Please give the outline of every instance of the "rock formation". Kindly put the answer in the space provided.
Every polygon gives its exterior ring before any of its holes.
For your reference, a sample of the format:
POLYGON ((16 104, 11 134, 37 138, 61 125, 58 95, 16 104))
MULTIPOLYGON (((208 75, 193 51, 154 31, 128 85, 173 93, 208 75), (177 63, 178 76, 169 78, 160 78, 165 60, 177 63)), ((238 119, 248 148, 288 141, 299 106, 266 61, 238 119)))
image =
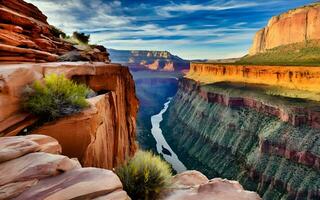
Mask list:
MULTIPOLYGON (((293 97, 281 97, 282 92, 274 94, 269 92, 274 86, 233 82, 206 83, 196 82, 202 80, 203 76, 199 76, 199 80, 185 79, 180 80, 178 92, 172 101, 161 125, 167 141, 180 158, 184 159, 187 168, 199 170, 209 177, 222 177, 232 180, 238 180, 247 190, 256 191, 265 199, 319 199, 320 171, 319 165, 320 153, 318 148, 320 131, 319 120, 319 102, 293 97)), ((212 67, 212 81, 216 75, 216 67, 212 67)))
POLYGON ((75 63, 68 62, 64 63, 26 64, 6 64, 0 65, 0 79, 1 83, 0 104, 0 135, 11 136, 23 133, 24 130, 30 133, 29 127, 36 123, 36 118, 24 112, 20 108, 23 90, 26 85, 42 78, 47 74, 53 73, 64 74, 65 76, 78 82, 86 84, 100 95, 89 100, 91 107, 78 114, 66 117, 56 121, 31 130, 33 133, 49 135, 57 139, 62 146, 63 154, 72 157, 77 157, 83 165, 99 167, 111 169, 121 163, 128 155, 133 155, 136 150, 135 138, 136 124, 135 120, 138 106, 138 102, 135 93, 134 82, 127 68, 117 64, 77 62, 75 63))
POLYGON ((70 54, 72 53, 76 55, 78 60, 87 61, 91 61, 110 62, 105 48, 101 46, 88 45, 85 49, 74 45, 64 40, 59 38, 60 33, 57 29, 47 23, 47 18, 38 8, 31 4, 27 3, 22 0, 0 0, 0 62, 51 62, 61 60, 70 61, 70 54))
POLYGON ((267 49, 271 49, 282 45, 286 45, 296 43, 306 42, 310 40, 316 40, 320 39, 320 3, 316 3, 308 6, 303 7, 288 11, 289 12, 271 18, 266 27, 257 32, 254 38, 252 46, 248 55, 252 55, 266 51, 267 49))
POLYGON ((163 71, 180 71, 189 68, 189 61, 183 59, 177 56, 173 55, 166 51, 141 51, 135 50, 131 51, 127 50, 122 50, 108 49, 109 53, 110 53, 110 57, 113 62, 120 63, 129 66, 130 69, 134 70, 145 69, 163 71))
MULTIPOLYGON (((186 77, 192 79, 205 83, 211 83, 224 81, 237 82, 241 82, 255 84, 266 84, 268 85, 282 87, 295 90, 307 91, 313 93, 312 97, 309 94, 308 98, 315 100, 320 100, 319 94, 320 90, 319 86, 320 82, 320 67, 289 66, 252 66, 229 64, 196 63, 192 63, 189 72, 186 77)), ((301 92, 300 97, 303 96, 303 92, 301 92)))
POLYGON ((235 181, 230 181, 225 179, 215 178, 209 181, 204 175, 199 172, 195 171, 187 171, 177 175, 173 179, 173 187, 176 188, 167 192, 162 199, 165 200, 211 200, 215 199, 224 200, 261 200, 261 198, 254 192, 245 191, 239 183, 235 181))
POLYGON ((107 170, 95 168, 82 168, 79 162, 75 159, 71 159, 65 156, 59 155, 61 152, 61 147, 57 141, 51 137, 40 135, 30 135, 26 136, 6 137, 0 137, 0 200, 11 199, 35 199, 33 200, 48 199, 62 200, 69 199, 101 199, 128 200, 130 199, 122 189, 122 185, 119 178, 112 172, 107 170))

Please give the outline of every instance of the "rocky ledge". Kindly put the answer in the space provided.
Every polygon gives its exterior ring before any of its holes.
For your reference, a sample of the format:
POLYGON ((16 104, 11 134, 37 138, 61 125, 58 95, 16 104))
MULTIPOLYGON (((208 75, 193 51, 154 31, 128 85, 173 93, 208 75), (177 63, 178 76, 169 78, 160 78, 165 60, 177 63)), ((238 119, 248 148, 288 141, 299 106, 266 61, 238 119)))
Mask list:
POLYGON ((236 181, 230 181, 225 179, 217 178, 210 180, 205 176, 201 173, 197 171, 187 171, 177 175, 173 177, 173 189, 166 191, 161 199, 166 200, 215 200, 213 199, 222 200, 262 200, 257 193, 244 190, 242 186, 236 181))
POLYGON ((128 68, 122 66, 117 64, 109 64, 98 62, 93 63, 85 62, 64 62, 60 63, 30 64, 0 64, 0 135, 5 136, 11 136, 34 133, 48 135, 57 139, 62 146, 62 150, 63 154, 71 157, 77 157, 84 166, 98 167, 111 169, 124 161, 128 155, 133 155, 137 148, 135 140, 136 136, 136 115, 138 107, 138 101, 135 95, 135 89, 133 80, 128 68), (77 82, 85 84, 99 95, 88 100, 91 106, 80 113, 62 118, 57 121, 45 124, 34 126, 37 118, 21 110, 21 102, 24 88, 36 80, 40 80, 46 75, 52 73, 63 74, 67 77, 77 82))
POLYGON ((71 61, 77 60, 88 61, 110 62, 107 51, 103 46, 95 45, 87 45, 86 47, 74 45, 60 38, 60 32, 55 28, 47 23, 47 18, 38 8, 31 4, 27 3, 22 0, 1 0, 0 3, 0 62, 15 62, 13 63, 22 62, 52 62, 60 60, 71 61))
POLYGON ((57 141, 51 137, 40 135, 31 135, 27 136, 5 137, 0 138, 0 200, 11 199, 35 199, 33 200, 48 199, 62 200, 69 199, 81 199, 126 200, 130 199, 122 188, 122 184, 117 176, 111 171, 103 169, 93 168, 82 168, 79 162, 75 159, 71 159, 65 156, 61 155, 61 147, 57 141))

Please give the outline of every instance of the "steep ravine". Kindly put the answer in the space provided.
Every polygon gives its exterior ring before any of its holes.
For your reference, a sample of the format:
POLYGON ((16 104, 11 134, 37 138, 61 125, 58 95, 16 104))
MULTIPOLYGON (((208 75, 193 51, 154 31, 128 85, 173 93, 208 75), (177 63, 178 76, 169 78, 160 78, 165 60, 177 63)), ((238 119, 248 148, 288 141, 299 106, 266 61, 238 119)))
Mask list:
MULTIPOLYGON (((207 89, 212 87, 216 90, 220 86, 202 86, 190 79, 180 80, 178 92, 172 101, 168 110, 165 114, 161 127, 169 144, 185 164, 188 169, 197 169, 211 178, 220 177, 238 180, 246 189, 256 191, 265 199, 319 199, 320 177, 319 165, 320 157, 320 129, 312 128, 308 123, 292 124, 283 120, 271 112, 263 112, 278 107, 284 110, 290 110, 290 106, 287 107, 293 99, 285 98, 283 104, 272 105, 272 101, 267 102, 265 97, 261 96, 253 97, 252 106, 243 106, 241 97, 237 98, 237 89, 230 90, 228 94, 219 93, 215 98, 211 98, 215 94, 207 89), (253 105, 259 105, 260 101, 261 111, 253 105), (269 106, 262 106, 265 101, 269 106)), ((251 94, 255 93, 250 89, 251 94)))

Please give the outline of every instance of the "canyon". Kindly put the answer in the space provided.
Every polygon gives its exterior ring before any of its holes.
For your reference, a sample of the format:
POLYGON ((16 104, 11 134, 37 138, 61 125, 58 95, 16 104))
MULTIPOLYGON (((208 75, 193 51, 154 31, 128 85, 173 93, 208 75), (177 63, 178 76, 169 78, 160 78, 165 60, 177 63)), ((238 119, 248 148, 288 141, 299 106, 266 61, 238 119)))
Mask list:
MULTIPOLYGON (((137 127, 136 123, 139 101, 136 96, 136 91, 134 79, 128 68, 119 64, 112 63, 105 47, 99 45, 81 44, 75 44, 61 37, 62 32, 47 23, 47 17, 35 6, 22 0, 1 0, 0 5, 0 153, 0 199, 55 199, 60 200, 71 199, 130 200, 119 178, 112 170, 125 163, 127 159, 133 156, 138 149, 136 138, 137 127), (36 81, 43 81, 44 77, 51 74, 62 74, 72 81, 86 85, 95 94, 86 99, 89 106, 80 112, 48 122, 44 121, 26 111, 22 105, 27 87, 36 81)), ((233 199, 233 198, 258 200, 261 198, 254 192, 246 191, 238 182, 220 179, 210 180, 198 171, 188 171, 173 177, 174 187, 162 193, 162 199, 174 200, 187 199, 190 195, 197 199, 210 199, 214 196, 223 199, 233 199)), ((171 77, 163 76, 156 81, 153 77, 148 80, 135 78, 140 88, 151 83, 160 85, 158 92, 165 91, 159 102, 155 99, 149 98, 150 90, 137 94, 148 98, 141 98, 146 106, 144 111, 149 112, 148 116, 152 116, 169 96, 173 96, 176 92, 176 86, 169 89, 165 86, 177 85, 177 74, 171 77)), ((157 58, 147 66, 150 70, 171 71, 185 69, 189 65, 185 61, 167 52, 157 52, 150 55, 157 58)), ((149 57, 150 53, 143 53, 149 57)), ((142 126, 151 126, 151 123, 142 126)))

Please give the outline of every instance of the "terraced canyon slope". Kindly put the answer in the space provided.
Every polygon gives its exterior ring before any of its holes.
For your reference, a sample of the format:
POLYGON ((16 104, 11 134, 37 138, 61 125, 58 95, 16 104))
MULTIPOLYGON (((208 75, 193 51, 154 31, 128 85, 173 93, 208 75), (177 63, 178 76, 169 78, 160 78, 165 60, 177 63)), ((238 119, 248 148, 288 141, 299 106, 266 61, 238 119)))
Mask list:
POLYGON ((122 50, 108 49, 111 58, 113 62, 120 63, 128 66, 132 70, 141 70, 145 69, 162 71, 180 71, 189 68, 189 61, 183 59, 177 56, 173 55, 167 51, 151 51, 131 50, 133 51, 127 50, 122 50))
POLYGON ((319 79, 320 68, 315 67, 251 66, 193 63, 189 74, 179 82, 178 92, 168 110, 161 126, 166 134, 166 139, 186 165, 188 169, 198 169, 210 177, 221 177, 238 180, 247 189, 257 191, 265 199, 319 199, 320 179, 320 124, 319 79))

